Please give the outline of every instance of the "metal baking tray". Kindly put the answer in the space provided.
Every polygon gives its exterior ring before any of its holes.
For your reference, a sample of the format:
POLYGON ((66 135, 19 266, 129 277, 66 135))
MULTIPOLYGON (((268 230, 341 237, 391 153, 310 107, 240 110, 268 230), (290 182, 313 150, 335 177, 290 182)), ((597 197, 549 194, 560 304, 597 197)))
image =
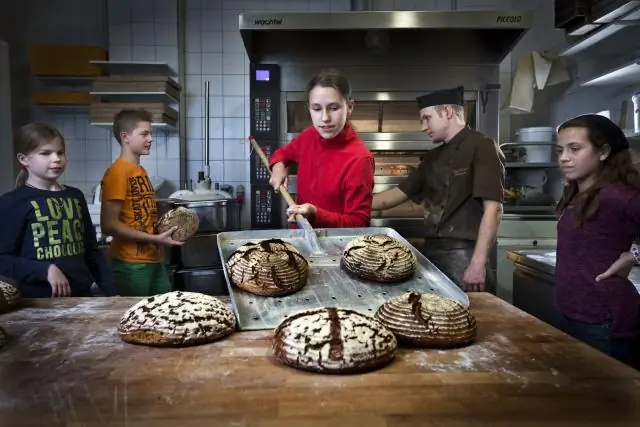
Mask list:
POLYGON ((232 304, 241 330, 258 330, 275 328, 288 314, 302 310, 331 306, 356 310, 364 314, 373 315, 381 304, 388 299, 402 294, 410 290, 421 293, 435 293, 458 301, 466 306, 470 305, 468 297, 460 288, 438 269, 421 253, 394 230, 386 227, 315 229, 319 243, 326 255, 311 258, 312 249, 303 230, 259 230, 218 233, 217 241, 232 304), (232 285, 226 261, 238 247, 249 242, 257 242, 272 238, 278 238, 291 243, 299 249, 309 262, 309 278, 307 284, 297 293, 282 297, 262 297, 247 293, 232 285), (350 240, 358 236, 371 234, 384 234, 399 240, 412 249, 418 260, 418 267, 412 279, 396 284, 382 284, 353 278, 341 269, 340 262, 343 249, 350 240))

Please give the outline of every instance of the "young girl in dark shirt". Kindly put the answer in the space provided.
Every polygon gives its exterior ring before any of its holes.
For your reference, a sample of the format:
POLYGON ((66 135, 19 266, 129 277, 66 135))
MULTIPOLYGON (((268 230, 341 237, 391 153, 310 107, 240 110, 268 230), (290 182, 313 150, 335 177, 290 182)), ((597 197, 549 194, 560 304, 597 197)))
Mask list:
POLYGON ((556 303, 564 318, 562 329, 576 338, 627 364, 638 366, 638 338, 640 331, 640 294, 627 277, 634 260, 630 250, 635 236, 640 235, 640 174, 632 164, 628 141, 621 129, 608 119, 598 115, 583 115, 569 120, 559 126, 557 148, 560 167, 567 181, 563 196, 558 205, 558 235, 556 269, 556 303))

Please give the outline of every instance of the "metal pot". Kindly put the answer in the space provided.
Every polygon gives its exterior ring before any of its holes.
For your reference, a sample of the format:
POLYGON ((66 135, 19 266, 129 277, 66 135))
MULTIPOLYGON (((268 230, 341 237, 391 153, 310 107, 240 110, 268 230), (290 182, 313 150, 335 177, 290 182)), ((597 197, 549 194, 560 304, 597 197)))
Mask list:
POLYGON ((199 224, 198 233, 210 233, 239 230, 240 226, 240 218, 237 203, 235 199, 220 199, 218 200, 196 201, 181 201, 177 200, 173 202, 175 206, 182 206, 196 212, 199 218, 199 224))

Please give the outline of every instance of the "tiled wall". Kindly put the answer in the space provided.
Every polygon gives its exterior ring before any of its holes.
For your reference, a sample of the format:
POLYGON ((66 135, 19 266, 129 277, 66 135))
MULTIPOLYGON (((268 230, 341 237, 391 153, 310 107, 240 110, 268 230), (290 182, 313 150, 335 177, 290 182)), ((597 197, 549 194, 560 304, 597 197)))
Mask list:
MULTIPOLYGON (((249 147, 245 140, 248 133, 248 60, 237 28, 239 12, 251 10, 340 11, 349 10, 351 2, 346 0, 186 0, 187 11, 186 56, 186 80, 182 83, 187 102, 181 113, 186 115, 187 161, 187 178, 195 181, 198 171, 203 169, 204 118, 203 109, 204 81, 210 81, 209 149, 212 179, 217 182, 248 185, 248 165, 249 147)), ((31 42, 78 43, 84 35, 84 42, 104 45, 109 49, 112 60, 163 61, 178 69, 178 0, 68 0, 56 3, 56 10, 68 10, 67 16, 78 17, 61 22, 55 18, 58 14, 47 13, 44 0, 32 0, 39 2, 37 22, 30 25, 31 42)), ((65 180, 89 193, 98 182, 105 168, 119 152, 119 147, 108 130, 88 126, 87 111, 53 112, 46 109, 33 110, 33 117, 53 122, 61 128, 68 140, 70 157, 65 180)), ((553 29, 553 5, 546 0, 527 1, 521 0, 374 0, 367 3, 375 10, 427 10, 512 9, 536 10, 535 25, 501 67, 503 84, 508 85, 511 69, 509 63, 515 63, 519 52, 558 46, 565 42, 561 31, 553 29)), ((553 105, 537 106, 536 114, 518 118, 503 115, 501 119, 501 137, 509 134, 514 124, 539 125, 552 124, 573 113, 618 104, 619 99, 630 96, 628 92, 613 94, 606 90, 593 92, 574 91, 553 105)), ((171 181, 174 189, 179 186, 179 135, 155 131, 155 147, 143 163, 151 175, 158 175, 171 181)))

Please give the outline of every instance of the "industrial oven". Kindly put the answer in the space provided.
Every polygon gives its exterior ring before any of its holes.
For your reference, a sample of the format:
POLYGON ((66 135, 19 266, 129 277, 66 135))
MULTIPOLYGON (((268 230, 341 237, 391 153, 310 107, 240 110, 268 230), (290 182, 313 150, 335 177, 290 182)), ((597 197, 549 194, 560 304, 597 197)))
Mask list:
MULTIPOLYGON (((421 129, 415 97, 433 91, 462 84, 465 88, 465 112, 468 125, 498 140, 499 100, 499 64, 532 24, 532 13, 508 11, 440 12, 361 12, 333 13, 242 13, 239 19, 240 32, 251 62, 249 91, 250 105, 250 130, 268 156, 279 147, 287 143, 310 124, 305 89, 308 81, 323 68, 336 67, 350 79, 355 106, 351 121, 359 136, 374 155, 376 163, 374 192, 380 192, 398 185, 420 162, 422 154, 436 146, 421 129), (424 48, 445 43, 447 48, 424 48)), ((268 184, 269 174, 252 152, 250 172, 251 228, 256 229, 287 227, 284 203, 268 184)), ((373 215, 372 226, 391 226, 407 239, 423 236, 423 207, 409 201, 401 206, 373 215)), ((296 192, 296 170, 290 170, 290 191, 296 192)))

